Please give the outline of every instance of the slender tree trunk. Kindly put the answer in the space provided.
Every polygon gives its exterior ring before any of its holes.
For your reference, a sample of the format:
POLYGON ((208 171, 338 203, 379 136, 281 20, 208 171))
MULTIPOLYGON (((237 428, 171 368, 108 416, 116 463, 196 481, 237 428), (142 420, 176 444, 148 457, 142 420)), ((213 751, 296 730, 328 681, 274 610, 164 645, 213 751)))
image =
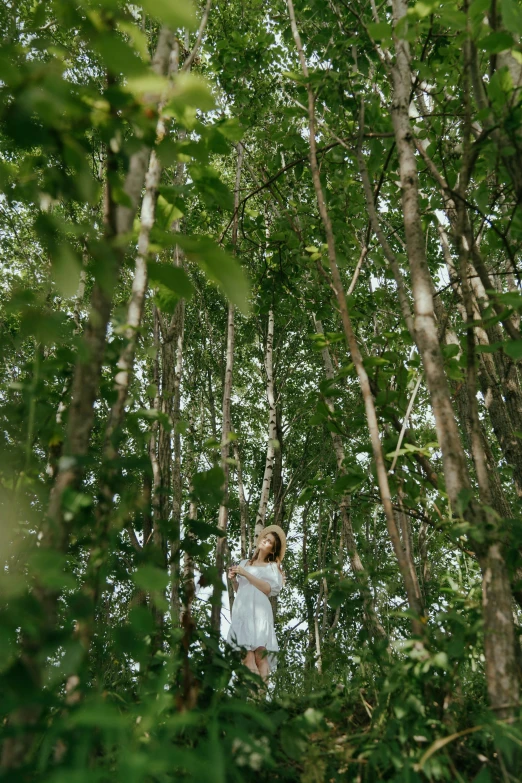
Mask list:
MULTIPOLYGON (((350 516, 351 498, 347 493, 343 493, 339 505, 342 523, 341 528, 341 533, 354 575, 360 585, 365 611, 366 621, 370 634, 385 637, 385 632, 376 614, 373 598, 367 575, 358 551, 350 516)), ((341 437, 334 429, 329 429, 336 458, 338 474, 346 475, 344 448, 341 437)), ((334 371, 328 347, 324 347, 321 351, 326 376, 331 382, 334 378, 334 371)), ((324 401, 332 415, 336 412, 332 398, 328 398, 324 401)), ((315 329, 317 333, 324 333, 322 323, 314 317, 315 329)))
POLYGON ((171 597, 171 620, 173 627, 179 625, 180 613, 180 550, 181 528, 182 495, 181 454, 181 436, 179 427, 181 418, 181 385, 183 361, 183 346, 185 305, 183 300, 179 303, 178 324, 175 352, 176 359, 173 382, 174 386, 172 400, 173 451, 172 482, 172 514, 170 531, 171 597))
POLYGON ((326 236, 331 279, 341 316, 345 337, 359 380, 364 402, 381 497, 386 519, 388 531, 405 585, 410 607, 415 616, 412 622, 414 633, 423 635, 423 625, 421 619, 422 608, 419 604, 408 564, 405 558, 394 514, 388 480, 380 438, 377 418, 368 376, 363 364, 361 353, 353 330, 337 262, 334 235, 324 196, 317 159, 315 133, 315 99, 309 80, 308 69, 296 23, 292 0, 287 0, 292 30, 304 77, 307 82, 309 125, 310 159, 312 177, 319 211, 326 236))
MULTIPOLYGON (((190 710, 194 708, 197 702, 198 684, 194 678, 190 664, 190 648, 195 628, 192 611, 195 594, 194 563, 189 544, 185 549, 183 571, 183 588, 182 592, 183 600, 181 611, 181 626, 183 630, 182 646, 183 654, 183 688, 181 708, 190 710)), ((194 488, 190 485, 189 492, 190 497, 189 508, 189 521, 197 520, 197 505, 192 493, 194 488)), ((196 544, 197 539, 189 528, 186 534, 189 543, 196 544)))
POLYGON ((265 359, 265 367, 267 383, 267 396, 269 407, 268 440, 264 473, 258 510, 255 523, 254 540, 255 547, 259 536, 265 525, 267 509, 273 474, 275 451, 277 439, 277 428, 276 423, 277 419, 274 390, 273 361, 274 319, 274 311, 270 308, 268 316, 268 326, 265 359))
MULTIPOLYGON (((168 328, 163 336, 164 343, 170 343, 172 347, 171 351, 175 356, 174 372, 169 377, 172 383, 172 388, 167 390, 167 397, 172 400, 171 414, 173 450, 174 458, 172 468, 172 505, 171 522, 169 529, 171 591, 170 592, 171 620, 173 628, 179 625, 181 608, 180 579, 181 516, 182 512, 182 487, 181 442, 180 424, 181 420, 181 388, 183 365, 183 351, 186 305, 182 298, 177 305, 168 328)), ((182 186, 185 180, 185 163, 179 162, 176 168, 175 185, 182 186)), ((184 255, 178 245, 175 249, 174 262, 176 267, 182 268, 184 264, 184 255)), ((177 233, 180 229, 180 220, 175 220, 172 224, 172 231, 177 233)), ((185 138, 186 133, 183 129, 179 134, 181 138, 185 138)))
MULTIPOLYGON (((195 595, 194 564, 194 559, 191 550, 191 545, 198 541, 190 527, 190 521, 197 521, 197 503, 193 493, 193 487, 191 482, 189 488, 189 511, 188 515, 189 523, 185 531, 185 536, 187 540, 184 550, 183 565, 183 588, 182 593, 183 599, 181 613, 181 623, 184 629, 191 620, 192 605, 195 595)), ((195 465, 186 466, 187 475, 191 475, 194 469, 195 465)))
MULTIPOLYGON (((113 435, 121 425, 133 370, 136 342, 142 319, 147 288, 147 264, 150 233, 154 225, 156 204, 162 169, 159 159, 153 149, 150 157, 149 166, 145 181, 146 190, 141 209, 140 230, 131 297, 128 305, 125 334, 126 343, 120 355, 117 366, 118 372, 115 378, 117 397, 111 408, 105 434, 105 448, 109 458, 115 455, 114 445, 111 441, 113 435)), ((158 141, 164 136, 163 121, 158 126, 158 141)))
MULTIPOLYGON (((164 454, 164 442, 160 424, 157 419, 152 425, 149 446, 149 454, 151 462, 153 479, 152 506, 152 530, 149 551, 150 555, 158 567, 166 569, 166 559, 164 514, 166 505, 164 495, 169 483, 165 484, 165 470, 169 463, 168 457, 164 454)), ((156 388, 156 393, 153 404, 153 410, 160 411, 162 406, 160 355, 161 351, 160 338, 160 314, 154 305, 154 343, 156 350, 156 355, 154 363, 154 381, 156 388)), ((155 605, 151 595, 150 599, 155 628, 151 641, 150 660, 154 658, 155 653, 162 648, 164 635, 164 612, 155 605)))
MULTIPOLYGON (((515 428, 502 392, 508 396, 512 391, 511 398, 514 402, 510 411, 517 416, 518 404, 516 368, 512 360, 496 362, 489 351, 479 353, 479 365, 477 369, 478 381, 496 438, 507 463, 513 468, 513 476, 518 496, 522 496, 522 443, 515 433, 515 428)), ((443 227, 439 226, 439 234, 446 264, 456 294, 460 297, 461 293, 458 282, 458 274, 452 259, 447 235, 443 227)), ((480 302, 486 299, 486 294, 480 282, 475 278, 471 277, 475 305, 473 310, 475 322, 481 321, 483 313, 480 302)), ((479 326, 475 326, 475 338, 480 345, 489 346, 491 342, 486 330, 479 326)), ((510 516, 510 512, 507 508, 505 498, 501 500, 500 490, 496 489, 497 501, 493 504, 502 516, 510 516)), ((483 433, 483 448, 491 453, 486 437, 483 433)), ((463 305, 458 305, 462 316, 466 320, 466 310, 463 305)), ((498 471, 495 466, 496 478, 492 478, 496 486, 499 482, 498 471)), ((495 334, 492 340, 497 341, 499 336, 495 334)), ((492 464, 493 460, 491 455, 487 463, 492 464)), ((456 398, 460 405, 461 394, 456 398)), ((454 342, 460 343, 455 335, 454 342)), ((489 475, 493 477, 490 469, 489 475)))
MULTIPOLYGON (((223 536, 218 536, 216 546, 216 567, 217 573, 212 598, 211 627, 218 634, 220 626, 222 582, 227 542, 229 484, 230 466, 229 462, 232 425, 231 418, 231 403, 234 357, 235 333, 234 305, 230 303, 228 309, 225 375, 223 391, 221 447, 221 464, 224 475, 223 494, 223 499, 219 509, 218 526, 223 536)), ((235 252, 237 245, 238 217, 240 188, 243 154, 243 149, 240 143, 238 147, 234 201, 234 216, 232 236, 232 242, 235 252)))
POLYGON ((273 485, 274 510, 273 515, 274 524, 281 526, 284 530, 285 523, 284 519, 285 515, 285 508, 284 501, 285 495, 283 477, 283 436, 281 408, 281 402, 274 388, 274 394, 276 402, 276 438, 278 446, 275 450, 274 458, 273 485))
MULTIPOLYGON (((409 45, 406 40, 395 38, 396 57, 391 70, 393 86, 393 97, 391 111, 399 159, 404 223, 415 308, 415 327, 416 341, 421 354, 435 419, 437 434, 442 453, 447 492, 453 507, 457 510, 464 497, 469 498, 471 487, 465 458, 454 415, 435 322, 430 275, 426 259, 419 206, 418 181, 415 155, 409 116, 411 81, 409 45)), ((500 717, 511 715, 518 700, 519 687, 515 656, 515 643, 508 572, 499 545, 487 531, 486 513, 473 498, 464 511, 466 518, 486 536, 486 542, 481 545, 474 543, 483 574, 483 600, 487 681, 491 705, 500 717)), ((393 0, 394 19, 396 23, 406 15, 407 7, 405 0, 393 0)))
MULTIPOLYGON (((130 231, 141 193, 149 152, 145 147, 131 156, 123 190, 130 199, 130 205, 117 207, 113 197, 111 179, 118 166, 115 153, 109 149, 107 155, 107 174, 104 209, 104 239, 110 250, 110 259, 105 260, 104 281, 96 280, 91 294, 90 311, 83 339, 83 348, 78 357, 74 371, 68 415, 68 423, 63 455, 51 490, 46 523, 43 528, 42 546, 65 551, 69 543, 70 525, 64 524, 62 502, 65 493, 77 483, 82 474, 82 458, 87 455, 95 414, 94 404, 97 399, 106 343, 106 334, 111 312, 113 294, 124 256, 124 248, 121 241, 130 231)), ((31 742, 31 737, 29 732, 16 742, 9 738, 2 746, 1 768, 8 769, 21 765, 31 742)), ((34 592, 47 618, 46 628, 54 630, 58 592, 39 585, 34 592)), ((40 646, 45 644, 45 638, 40 643, 33 640, 27 649, 22 651, 22 658, 32 677, 38 677, 41 666, 37 659, 40 646)), ((173 37, 169 30, 161 29, 152 67, 161 67, 170 54, 169 43, 173 37)), ((157 96, 149 96, 152 104, 157 96)))
POLYGON ((313 659, 313 655, 315 639, 314 611, 312 590, 310 585, 307 580, 310 569, 309 563, 308 534, 308 518, 312 502, 310 500, 303 512, 302 523, 303 530, 302 551, 303 573, 303 589, 306 611, 308 631, 308 636, 307 655, 305 659, 305 669, 310 667, 313 659))
POLYGON ((218 526, 223 535, 218 537, 216 545, 216 567, 217 571, 216 582, 213 592, 211 618, 211 627, 215 632, 219 632, 220 623, 222 583, 226 546, 226 535, 228 520, 228 491, 230 467, 229 462, 231 423, 231 399, 235 333, 234 314, 234 305, 230 304, 228 309, 227 330, 226 363, 225 378, 223 394, 223 410, 221 448, 221 464, 224 474, 223 499, 219 509, 218 526))
MULTIPOLYGON (((97 396, 105 347, 106 335, 112 304, 113 289, 119 274, 119 267, 123 259, 123 249, 117 239, 126 235, 130 232, 140 197, 150 152, 147 148, 142 148, 131 157, 124 188, 132 206, 116 206, 112 197, 112 189, 109 176, 106 185, 104 210, 105 236, 113 247, 112 287, 103 286, 95 281, 91 301, 91 310, 84 337, 85 348, 75 367, 68 420, 68 426, 65 453, 73 459, 64 460, 64 467, 59 471, 50 498, 49 517, 54 523, 53 528, 61 527, 61 499, 65 490, 75 482, 78 474, 77 458, 86 455, 94 419, 94 403, 97 396)), ((162 27, 152 65, 156 73, 167 73, 173 35, 168 29, 162 27)), ((111 177, 117 165, 114 153, 109 150, 107 159, 108 173, 111 177)), ((158 105, 161 97, 153 96, 158 105)))
POLYGON ((242 474, 242 468, 238 445, 234 441, 234 456, 236 463, 239 503, 240 508, 241 542, 241 559, 246 559, 248 551, 250 546, 249 541, 249 508, 244 489, 242 474))
POLYGON ((412 582, 416 591, 418 603, 422 608, 423 614, 425 614, 424 605, 424 599, 419 582, 416 570, 413 556, 412 543, 411 527, 408 515, 405 512, 403 506, 403 493, 401 488, 399 488, 398 496, 399 510, 395 512, 400 524, 401 535, 405 558, 409 568, 412 582))
POLYGON ((358 164, 362 182, 366 205, 372 228, 380 244, 392 271, 397 287, 397 292, 402 315, 408 330, 414 340, 414 324, 411 310, 398 260, 393 251, 380 225, 367 168, 362 149, 362 136, 364 128, 364 100, 361 105, 359 134, 360 133, 357 155, 358 164))

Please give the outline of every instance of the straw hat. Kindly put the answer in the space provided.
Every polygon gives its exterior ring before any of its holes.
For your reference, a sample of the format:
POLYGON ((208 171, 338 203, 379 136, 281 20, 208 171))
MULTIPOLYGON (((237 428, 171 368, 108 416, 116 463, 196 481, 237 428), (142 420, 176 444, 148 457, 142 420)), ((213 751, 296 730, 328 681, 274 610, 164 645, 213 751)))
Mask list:
POLYGON ((275 533, 279 536, 281 543, 281 548, 280 561, 282 561, 285 555, 286 549, 286 534, 280 526, 276 525, 269 525, 262 530, 259 535, 258 541, 265 536, 270 533, 275 533))

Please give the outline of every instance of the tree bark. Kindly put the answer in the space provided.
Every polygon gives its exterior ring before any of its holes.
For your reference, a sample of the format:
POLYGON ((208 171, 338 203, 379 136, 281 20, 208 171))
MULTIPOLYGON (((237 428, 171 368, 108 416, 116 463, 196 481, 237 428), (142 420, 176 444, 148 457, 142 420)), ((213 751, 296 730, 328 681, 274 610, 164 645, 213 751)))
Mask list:
MULTIPOLYGON (((344 542, 354 576, 359 584, 363 600, 366 622, 370 635, 385 638, 386 634, 376 614, 371 587, 357 548, 353 527, 351 522, 350 513, 351 498, 347 493, 343 493, 339 505, 342 523, 341 530, 341 536, 344 542)), ((342 476, 346 474, 344 449, 341 437, 338 433, 330 429, 331 438, 335 454, 338 474, 342 476)), ((328 347, 324 347, 321 351, 325 372, 327 379, 332 381, 334 377, 334 371, 328 347)), ((320 334, 324 332, 321 321, 314 317, 315 331, 320 334)), ((330 412, 334 415, 335 409, 332 398, 327 398, 325 402, 330 412)))
MULTIPOLYGON (((131 297, 128 305, 125 334, 126 343, 117 362, 118 372, 115 378, 116 399, 111 408, 105 434, 105 451, 109 458, 115 456, 115 448, 111 438, 121 425, 132 375, 137 338, 143 315, 148 280, 147 275, 147 262, 149 251, 149 237, 155 221, 156 204, 162 169, 159 159, 153 149, 150 157, 149 166, 145 181, 146 190, 141 209, 140 230, 131 297)), ((159 122, 163 132, 156 134, 159 142, 164 133, 163 123, 159 122)))
MULTIPOLYGON (((62 503, 64 494, 78 482, 82 472, 82 462, 87 453, 95 415, 94 405, 98 394, 106 342, 106 335, 112 307, 113 293, 124 257, 124 238, 130 231, 141 193, 149 152, 147 148, 143 147, 131 157, 123 188, 130 201, 130 206, 116 206, 112 191, 111 178, 117 167, 116 154, 109 148, 107 154, 107 175, 104 199, 104 239, 111 252, 109 264, 109 282, 96 280, 92 291, 89 316, 83 338, 83 348, 78 357, 74 371, 64 449, 50 494, 46 523, 43 528, 42 546, 65 551, 69 543, 70 526, 64 524, 62 503)), ((5 770, 21 765, 31 741, 28 733, 22 741, 14 743, 9 739, 3 744, 1 765, 5 770)), ((47 628, 54 628, 58 592, 41 586, 36 588, 35 594, 48 618, 47 628)), ((171 32, 164 27, 160 32, 152 67, 162 67, 170 55, 171 32)), ((36 661, 40 644, 33 642, 22 655, 28 667, 35 672, 41 667, 36 661)))
POLYGON ((423 624, 421 618, 422 608, 419 604, 409 568, 405 558, 394 514, 388 480, 380 438, 377 418, 368 376, 364 367, 360 350, 353 330, 337 262, 334 235, 324 196, 317 159, 315 132, 315 99, 309 79, 308 69, 296 23, 292 0, 287 0, 293 37, 298 51, 302 72, 307 83, 309 127, 310 161, 312 177, 320 216, 326 235, 329 263, 332 285, 340 311, 345 337, 358 377, 363 397, 382 503, 386 519, 388 531, 405 585, 409 604, 414 616, 412 622, 414 634, 423 635, 423 624))
POLYGON ((234 442, 234 456, 236 463, 236 467, 238 487, 238 492, 240 511, 240 519, 241 531, 240 535, 241 539, 241 559, 246 559, 250 546, 249 523, 249 508, 244 489, 241 460, 237 443, 234 442))
MULTIPOLYGON (((149 555, 154 561, 157 567, 167 570, 166 538, 165 533, 168 504, 168 490, 169 484, 168 475, 170 468, 170 440, 166 439, 163 427, 157 419, 152 425, 149 449, 153 479, 152 510, 152 533, 149 545, 149 555)), ((161 411, 164 398, 162 391, 164 379, 160 362, 161 347, 160 340, 160 320, 161 316, 156 306, 154 306, 154 342, 156 349, 156 357, 154 363, 154 380, 156 388, 156 393, 153 404, 153 410, 161 411)), ((150 648, 150 660, 152 661, 156 652, 162 648, 164 641, 164 613, 161 608, 157 607, 151 597, 152 611, 155 623, 150 648)))
MULTIPOLYGON (((516 426, 513 425, 513 419, 520 421, 518 414, 518 402, 519 390, 517 368, 508 357, 502 357, 497 362, 489 351, 479 353, 478 381, 496 438, 507 463, 513 468, 513 476, 518 496, 522 498, 522 442, 515 435, 516 426), (503 392, 510 404, 504 399, 503 392)), ((456 294, 460 297, 461 293, 458 281, 459 277, 452 258, 447 235, 443 227, 438 229, 447 268, 456 294)), ((486 294, 479 280, 471 276, 471 285, 474 295, 474 317, 476 322, 481 320, 484 309, 480 303, 485 300, 486 294)), ((498 334, 489 335, 487 330, 476 324, 475 329, 475 338, 479 344, 486 347, 499 338, 498 334)), ((466 311, 462 305, 458 305, 463 319, 466 320, 466 311)))
POLYGON ((380 244, 392 271, 397 287, 397 293, 403 318, 410 335, 415 339, 413 318, 398 260, 387 240, 379 222, 367 168, 362 149, 362 136, 364 128, 364 100, 361 104, 359 135, 359 142, 357 152, 357 157, 367 209, 372 229, 380 244))
POLYGON ((307 580, 310 569, 309 562, 308 537, 308 517, 312 502, 311 500, 304 509, 302 520, 303 531, 302 550, 303 574, 303 589, 306 611, 308 634, 307 655, 305 659, 305 670, 311 666, 314 652, 315 632, 315 616, 313 602, 313 596, 311 587, 307 580))
POLYGON ((170 540, 171 592, 170 598, 171 610, 171 621, 174 628, 179 624, 180 616, 180 551, 182 499, 181 448, 181 436, 179 427, 181 419, 181 386, 183 363, 183 349, 185 304, 183 300, 178 303, 177 324, 175 339, 175 366, 173 380, 172 409, 173 443, 172 488, 172 512, 169 536, 170 540))
MULTIPOLYGON (((211 628, 218 634, 220 627, 222 583, 227 540, 229 486, 230 464, 229 463, 232 426, 231 417, 231 401, 233 376, 235 333, 234 304, 230 303, 228 308, 225 375, 223 390, 221 446, 221 464, 224 475, 223 492, 223 498, 219 509, 218 526, 223 536, 218 536, 216 546, 216 568, 217 572, 212 597, 211 620, 211 628)), ((237 159, 234 198, 234 218, 232 234, 232 243, 235 253, 237 246, 238 215, 243 152, 243 147, 239 143, 237 151, 237 159)))
POLYGON ((274 389, 273 362, 274 318, 274 311, 270 308, 268 316, 268 325, 265 358, 265 366, 267 385, 267 396, 269 407, 268 439, 264 473, 258 510, 255 523, 254 542, 255 548, 259 536, 265 526, 268 502, 272 480, 277 437, 276 420, 277 421, 274 389))
POLYGON ((274 502, 273 519, 274 523, 285 529, 285 508, 284 501, 285 495, 283 477, 283 436, 281 406, 281 401, 274 388, 274 392, 276 407, 276 438, 278 445, 275 451, 274 457, 273 486, 273 504, 274 502))
POLYGON ((219 510, 218 527, 223 536, 218 536, 216 546, 216 581, 213 592, 211 616, 211 627, 217 633, 220 627, 222 583, 226 546, 226 534, 228 522, 228 491, 230 467, 229 463, 231 424, 231 401, 235 334, 234 313, 234 305, 229 304, 228 310, 225 379, 223 393, 223 405, 221 447, 221 466, 224 474, 223 497, 219 510))
MULTIPOLYGON (((422 358, 442 454, 447 492, 453 508, 457 510, 461 499, 471 497, 471 487, 464 451, 461 444, 444 369, 434 314, 431 281, 425 253, 419 202, 417 170, 409 114, 411 83, 410 55, 408 41, 395 37, 396 58, 391 69, 393 92, 391 111, 399 160, 405 235, 413 288, 416 340, 422 358)), ((485 536, 484 544, 472 538, 483 575, 483 603, 485 630, 485 644, 488 691, 491 704, 501 718, 513 714, 513 705, 518 703, 519 686, 515 658, 515 640, 511 606, 511 594, 507 569, 498 544, 488 532, 486 515, 480 504, 471 498, 464 511, 465 518, 478 530, 478 537, 485 536)), ((393 0, 393 11, 395 24, 406 15, 407 5, 404 0, 393 0)))

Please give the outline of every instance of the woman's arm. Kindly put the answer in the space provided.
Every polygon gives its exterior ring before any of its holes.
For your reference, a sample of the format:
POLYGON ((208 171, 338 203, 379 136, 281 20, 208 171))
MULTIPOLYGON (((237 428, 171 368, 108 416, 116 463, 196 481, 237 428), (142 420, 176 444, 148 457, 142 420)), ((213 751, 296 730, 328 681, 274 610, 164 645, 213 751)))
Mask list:
POLYGON ((232 568, 228 568, 228 579, 231 581, 234 592, 237 592, 238 588, 238 584, 236 575, 232 570, 232 568))
POLYGON ((235 574, 238 574, 244 577, 253 585, 267 596, 271 593, 271 585, 266 581, 262 579, 258 578, 254 576, 242 566, 233 566, 229 571, 235 574))

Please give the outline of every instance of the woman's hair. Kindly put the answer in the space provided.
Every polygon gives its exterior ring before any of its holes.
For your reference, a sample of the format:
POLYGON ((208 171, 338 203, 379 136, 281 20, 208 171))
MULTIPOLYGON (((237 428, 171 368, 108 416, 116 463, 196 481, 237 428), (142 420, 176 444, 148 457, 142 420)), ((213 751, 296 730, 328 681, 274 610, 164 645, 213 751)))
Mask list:
MULTIPOLYGON (((280 556, 282 547, 282 543, 279 535, 275 531, 271 531, 268 533, 274 537, 274 544, 273 551, 269 553, 266 559, 269 562, 274 562, 278 565, 280 570, 282 571, 280 563, 280 556)), ((252 565, 257 558, 259 553, 259 546, 257 546, 252 556, 248 562, 249 565, 252 565)), ((259 537, 259 541, 263 539, 265 534, 261 533, 259 537)))

